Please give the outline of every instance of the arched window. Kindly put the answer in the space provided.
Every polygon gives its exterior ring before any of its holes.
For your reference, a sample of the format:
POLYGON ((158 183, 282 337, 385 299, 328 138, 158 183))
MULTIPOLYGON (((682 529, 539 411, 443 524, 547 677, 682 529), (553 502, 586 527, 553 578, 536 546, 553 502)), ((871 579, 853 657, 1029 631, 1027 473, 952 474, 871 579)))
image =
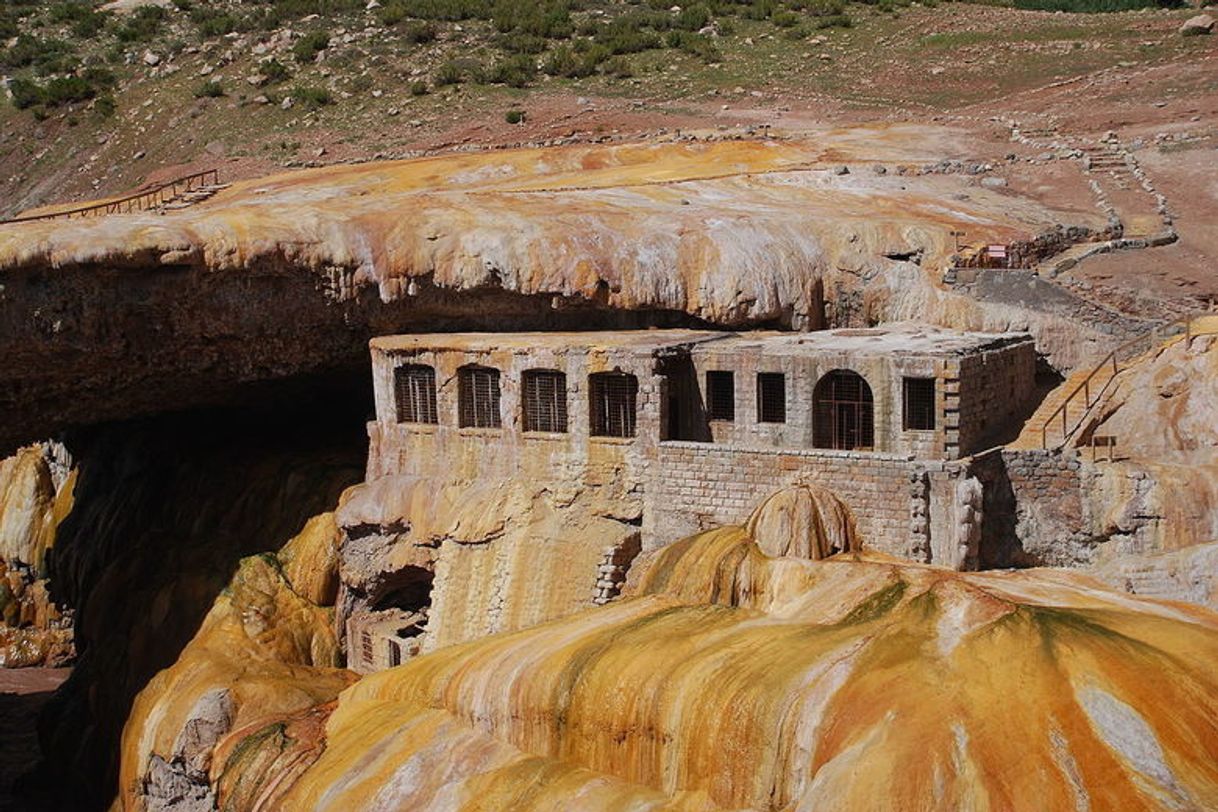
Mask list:
POLYGON ((589 376, 590 434, 596 436, 627 438, 635 436, 638 381, 634 375, 618 372, 595 373, 589 376))
POLYGON ((528 370, 523 373, 522 404, 522 422, 524 432, 539 432, 564 433, 568 431, 567 408, 567 391, 566 376, 563 372, 555 370, 528 370))
POLYGON ((819 448, 846 450, 869 449, 874 448, 874 424, 872 391, 866 381, 854 371, 838 369, 827 373, 817 384, 814 390, 814 423, 813 427, 814 445, 819 448))
POLYGON ((501 424, 500 403, 500 371, 491 368, 471 365, 462 367, 458 370, 459 427, 499 428, 501 424))

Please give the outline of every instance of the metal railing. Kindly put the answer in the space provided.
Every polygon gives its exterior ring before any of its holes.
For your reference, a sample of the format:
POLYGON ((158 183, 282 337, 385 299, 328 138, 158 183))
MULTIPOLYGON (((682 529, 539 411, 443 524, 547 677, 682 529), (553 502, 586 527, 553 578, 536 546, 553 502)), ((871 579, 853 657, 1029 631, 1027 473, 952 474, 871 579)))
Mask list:
POLYGON ((45 213, 22 216, 0 221, 0 225, 44 220, 82 218, 149 210, 173 201, 182 195, 210 185, 219 185, 218 169, 209 169, 171 180, 157 186, 120 198, 68 209, 61 209, 45 213))
POLYGON ((1051 426, 1060 418, 1062 438, 1057 447, 1065 445, 1086 419, 1091 410, 1100 400, 1123 370, 1122 361, 1139 356, 1170 338, 1182 334, 1187 341, 1195 335, 1218 333, 1218 329, 1201 327, 1200 319, 1215 316, 1215 311, 1210 310, 1183 317, 1167 324, 1154 328, 1123 343, 1107 354, 1096 366, 1084 380, 1068 393, 1062 403, 1045 419, 1040 428, 1042 449, 1048 449, 1048 433, 1051 426), (1074 424, 1070 426, 1069 407, 1081 393, 1082 399, 1082 409, 1074 424), (1093 384, 1097 377, 1111 369, 1111 373, 1104 381, 1093 384))

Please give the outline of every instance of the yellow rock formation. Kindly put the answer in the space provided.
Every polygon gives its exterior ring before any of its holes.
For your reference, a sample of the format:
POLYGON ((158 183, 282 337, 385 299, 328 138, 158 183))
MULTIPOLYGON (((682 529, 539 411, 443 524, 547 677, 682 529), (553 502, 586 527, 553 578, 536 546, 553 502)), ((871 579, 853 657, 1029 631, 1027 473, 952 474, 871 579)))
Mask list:
POLYGON ((59 525, 71 509, 75 471, 67 473, 57 484, 45 448, 31 445, 0 461, 0 667, 13 667, 61 664, 72 656, 72 632, 70 620, 63 617, 49 595, 44 575, 46 553, 53 546, 59 525))
POLYGON ((119 796, 125 808, 135 808, 137 794, 154 797, 169 790, 173 778, 205 784, 213 747, 223 735, 254 720, 294 713, 332 699, 356 677, 340 667, 340 651, 333 631, 333 609, 317 605, 316 598, 332 600, 336 575, 336 531, 332 513, 316 517, 277 555, 267 554, 243 559, 232 581, 205 618, 198 633, 173 666, 158 674, 136 698, 124 732, 119 796), (162 766, 161 773, 148 767, 153 761, 162 766))
MULTIPOLYGON (((209 200, 181 211, 71 221, 43 221, 0 229, 0 272, 12 268, 96 263, 120 267, 142 264, 200 265, 219 272, 275 263, 332 272, 331 293, 343 299, 372 284, 385 301, 411 295, 415 282, 458 290, 496 286, 512 292, 592 299, 617 308, 665 308, 726 324, 775 319, 811 326, 822 318, 818 280, 839 272, 857 284, 895 265, 888 257, 919 255, 934 278, 955 248, 955 229, 976 243, 1025 241, 1062 223, 1103 229, 1096 212, 1054 212, 1029 199, 976 186, 960 175, 833 172, 841 163, 917 165, 942 159, 944 131, 892 126, 828 131, 813 140, 686 142, 509 150, 314 169, 238 183, 209 200)), ((865 310, 887 318, 930 318, 927 309, 958 310, 956 321, 982 318, 965 300, 942 300, 911 264, 880 288, 867 291, 865 310)))
MULTIPOLYGON (((1141 600, 1110 591, 1081 575, 1039 570, 968 575, 854 552, 822 560, 768 556, 742 526, 707 532, 666 548, 648 561, 628 596, 610 605, 521 631, 443 649, 360 680, 331 704, 250 723, 221 742, 211 769, 217 799, 225 809, 657 810, 1078 809, 1115 810, 1213 808, 1218 800, 1218 615, 1196 607, 1141 600)), ((128 727, 129 744, 146 739, 147 712, 128 727)), ((138 759, 149 751, 128 746, 124 760, 138 759)), ((755 517, 750 527, 774 526, 773 518, 755 517)))

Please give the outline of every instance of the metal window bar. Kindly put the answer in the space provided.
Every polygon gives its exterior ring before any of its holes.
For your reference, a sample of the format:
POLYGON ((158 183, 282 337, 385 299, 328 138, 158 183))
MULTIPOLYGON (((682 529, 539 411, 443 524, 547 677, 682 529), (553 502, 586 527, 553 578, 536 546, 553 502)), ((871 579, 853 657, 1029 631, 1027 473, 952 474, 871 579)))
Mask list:
POLYGON ((498 370, 484 367, 470 367, 462 367, 458 373, 459 426, 465 428, 501 428, 500 401, 500 378, 498 370))
POLYGON ((636 435, 636 414, 638 383, 636 376, 624 373, 596 373, 589 378, 591 436, 630 438, 636 435))
POLYGON ((757 373, 757 407, 758 423, 786 423, 786 400, 785 373, 757 373))
POLYGON ((362 659, 365 666, 371 668, 374 664, 374 651, 372 635, 369 631, 365 630, 361 634, 361 647, 362 659))
POLYGON ((398 423, 438 424, 438 417, 434 368, 424 365, 406 365, 395 368, 395 397, 398 423))
POLYGON ((550 370, 528 370, 523 374, 523 431, 530 432, 566 433, 568 429, 567 408, 567 392, 566 375, 562 372, 550 370))
POLYGON ((935 378, 917 378, 905 377, 903 381, 903 429, 908 430, 934 430, 936 426, 935 393, 935 378))
POLYGON ((874 421, 872 393, 869 386, 861 376, 851 370, 835 370, 826 374, 817 385, 814 391, 814 414, 813 437, 815 447, 839 450, 867 450, 874 447, 874 421))
POLYGON ((734 421, 735 409, 734 373, 730 371, 707 371, 706 376, 706 402, 707 416, 708 420, 734 421))

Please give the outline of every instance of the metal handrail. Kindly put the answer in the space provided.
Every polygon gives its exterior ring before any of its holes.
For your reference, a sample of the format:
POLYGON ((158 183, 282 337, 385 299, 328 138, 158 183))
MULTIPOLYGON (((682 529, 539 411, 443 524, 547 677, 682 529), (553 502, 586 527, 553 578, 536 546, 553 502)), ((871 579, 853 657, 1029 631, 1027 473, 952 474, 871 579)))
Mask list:
POLYGON ((1203 317, 1214 315, 1214 311, 1210 310, 1180 318, 1128 340, 1108 353, 1080 384, 1070 391, 1060 405, 1045 419, 1040 428, 1042 449, 1048 449, 1047 434, 1050 425, 1060 416, 1062 427, 1062 439, 1060 445, 1064 445, 1084 422, 1090 409, 1101 399, 1122 369, 1118 359, 1126 350, 1148 340, 1152 347, 1166 337, 1166 333, 1178 327, 1183 327, 1186 341, 1199 334, 1193 331, 1194 322, 1203 317), (1083 393, 1083 413, 1073 427, 1069 427, 1068 408, 1079 392, 1083 393), (1091 381, 1101 372, 1106 370, 1111 365, 1112 373, 1095 394, 1094 400, 1091 396, 1091 381))
POLYGON ((20 223, 54 219, 128 213, 150 209, 174 200, 180 195, 207 185, 208 178, 212 185, 218 185, 218 169, 209 169, 171 180, 149 189, 120 198, 73 208, 0 220, 0 224, 20 223))

